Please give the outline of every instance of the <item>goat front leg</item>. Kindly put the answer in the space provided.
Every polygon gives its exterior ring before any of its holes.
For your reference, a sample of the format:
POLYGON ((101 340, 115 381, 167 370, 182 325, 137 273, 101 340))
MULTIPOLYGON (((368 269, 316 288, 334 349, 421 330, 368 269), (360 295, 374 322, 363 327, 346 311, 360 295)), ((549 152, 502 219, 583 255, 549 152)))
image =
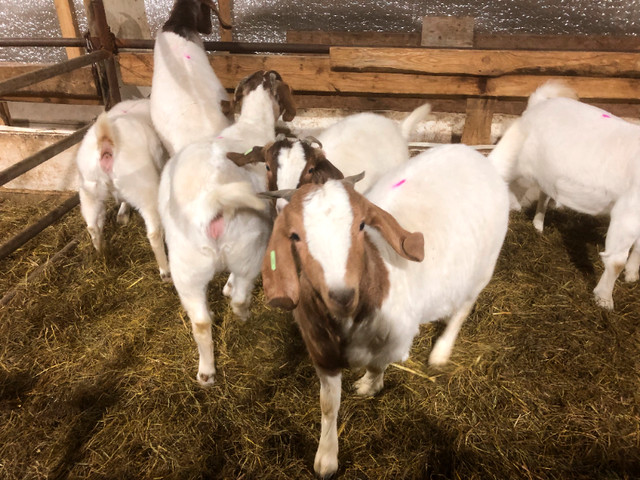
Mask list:
POLYGON ((318 367, 315 368, 320 381, 320 403, 322 415, 321 424, 321 433, 318 448, 315 456, 314 467, 316 474, 323 478, 328 478, 336 472, 338 467, 338 448, 337 417, 340 405, 341 393, 341 372, 333 373, 318 367))
POLYGON ((126 201, 122 201, 119 208, 116 219, 117 223, 121 225, 127 225, 130 220, 130 206, 126 201))
POLYGON ((365 374, 358 380, 354 384, 357 394, 363 396, 373 396, 381 390, 383 386, 383 380, 385 368, 381 369, 372 367, 368 367, 365 374))

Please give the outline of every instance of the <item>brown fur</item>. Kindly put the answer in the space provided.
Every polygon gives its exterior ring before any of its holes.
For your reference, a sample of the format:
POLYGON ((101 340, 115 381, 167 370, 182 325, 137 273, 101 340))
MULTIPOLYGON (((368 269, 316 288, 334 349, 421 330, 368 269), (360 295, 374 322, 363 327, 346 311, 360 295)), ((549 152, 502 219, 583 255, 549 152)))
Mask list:
POLYGON ((242 79, 239 83, 235 90, 233 101, 231 107, 235 109, 235 105, 240 103, 243 97, 261 85, 267 90, 270 91, 278 103, 281 115, 284 121, 290 121, 296 116, 296 108, 291 89, 283 80, 280 74, 273 70, 266 71, 260 70, 242 79))
POLYGON ((168 19, 162 27, 162 32, 172 32, 194 42, 201 41, 197 33, 206 34, 212 33, 211 12, 215 14, 223 28, 230 30, 231 26, 222 20, 215 4, 212 0, 176 0, 173 6, 168 19))

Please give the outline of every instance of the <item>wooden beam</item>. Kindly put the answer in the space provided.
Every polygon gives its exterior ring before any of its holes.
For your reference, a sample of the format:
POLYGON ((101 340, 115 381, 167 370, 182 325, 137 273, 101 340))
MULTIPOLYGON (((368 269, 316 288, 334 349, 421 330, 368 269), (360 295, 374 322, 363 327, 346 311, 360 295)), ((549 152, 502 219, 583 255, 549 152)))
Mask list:
POLYGON ((424 16, 423 21, 422 32, 420 45, 431 47, 456 47, 458 48, 474 46, 474 35, 475 19, 472 17, 460 17, 448 16, 444 17, 424 16))
MULTIPOLYGON (((82 37, 74 14, 73 0, 54 0, 56 10, 60 26, 61 32, 63 37, 82 37)), ((74 58, 84 54, 84 49, 77 47, 66 47, 66 51, 68 59, 74 58)))
POLYGON ((470 145, 484 145, 491 144, 491 128, 496 98, 471 98, 467 100, 466 111, 466 117, 461 142, 470 145))
POLYGON ((593 52, 583 51, 577 52, 467 49, 406 48, 330 47, 331 68, 337 71, 434 74, 487 76, 492 77, 510 74, 534 74, 595 76, 640 77, 640 53, 612 52, 593 52))
MULTIPOLYGON (((225 88, 233 89, 241 78, 260 69, 276 69, 297 93, 323 93, 342 94, 445 97, 491 96, 501 98, 526 98, 539 86, 547 80, 555 79, 564 81, 577 91, 579 96, 584 99, 604 101, 640 101, 640 79, 623 78, 573 77, 551 76, 524 76, 516 75, 485 79, 468 76, 423 75, 391 73, 360 73, 331 71, 329 57, 325 55, 268 55, 214 54, 209 56, 211 64, 225 88)), ((124 83, 144 86, 152 85, 153 53, 122 53, 118 57, 124 83)))
POLYGON ((377 32, 340 32, 306 31, 291 30, 286 32, 286 43, 355 46, 374 46, 397 47, 420 46, 421 36, 419 33, 377 32))
MULTIPOLYGON (((3 97, 2 100, 10 100, 23 99, 27 101, 35 101, 40 97, 42 102, 46 99, 66 99, 72 103, 74 99, 98 103, 99 98, 97 94, 90 66, 65 73, 17 91, 3 97)), ((42 64, 34 65, 28 65, 12 63, 1 63, 0 68, 0 82, 30 72, 41 69, 46 66, 42 64)))

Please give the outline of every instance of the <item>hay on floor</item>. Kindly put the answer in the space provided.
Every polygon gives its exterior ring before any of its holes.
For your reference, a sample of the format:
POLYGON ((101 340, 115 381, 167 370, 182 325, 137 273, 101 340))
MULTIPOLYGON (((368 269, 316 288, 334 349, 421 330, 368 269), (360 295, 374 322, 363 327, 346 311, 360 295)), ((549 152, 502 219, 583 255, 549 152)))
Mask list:
MULTIPOLYGON (((204 390, 196 383, 197 356, 188 321, 172 286, 161 282, 139 215, 126 227, 116 226, 113 211, 107 222, 105 255, 95 253, 87 236, 70 256, 15 298, 0 314, 0 477, 7 479, 42 478, 87 478, 190 479, 203 478, 264 479, 313 478, 313 460, 319 434, 319 385, 299 335, 288 314, 266 307, 258 285, 250 321, 236 321, 220 292, 226 276, 218 276, 210 286, 210 303, 215 316, 214 335, 218 373, 214 387, 204 390)), ((565 211, 551 211, 544 236, 536 233, 531 225, 531 212, 512 213, 508 235, 494 276, 459 335, 450 364, 440 369, 428 366, 427 360, 434 336, 442 330, 439 324, 424 325, 406 364, 388 367, 383 391, 374 398, 358 398, 350 388, 361 372, 347 371, 343 377, 343 399, 339 417, 339 478, 438 478, 495 479, 637 478, 640 471, 639 286, 618 281, 614 293, 616 312, 608 313, 594 305, 591 292, 603 268, 597 255, 602 249, 607 222, 565 211)), ((29 272, 85 228, 77 208, 60 223, 0 263, 0 294, 25 279, 29 272)), ((55 205, 55 199, 24 207, 6 199, 1 202, 0 237, 55 205)))

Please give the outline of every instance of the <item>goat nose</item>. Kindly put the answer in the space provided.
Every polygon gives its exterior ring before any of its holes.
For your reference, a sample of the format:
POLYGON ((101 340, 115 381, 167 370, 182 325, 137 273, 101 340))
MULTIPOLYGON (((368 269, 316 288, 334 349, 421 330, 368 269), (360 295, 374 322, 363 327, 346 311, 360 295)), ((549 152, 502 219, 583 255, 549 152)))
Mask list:
POLYGON ((353 301, 355 296, 355 289, 351 288, 344 288, 346 289, 332 290, 329 293, 329 298, 335 302, 343 307, 349 307, 353 301))

